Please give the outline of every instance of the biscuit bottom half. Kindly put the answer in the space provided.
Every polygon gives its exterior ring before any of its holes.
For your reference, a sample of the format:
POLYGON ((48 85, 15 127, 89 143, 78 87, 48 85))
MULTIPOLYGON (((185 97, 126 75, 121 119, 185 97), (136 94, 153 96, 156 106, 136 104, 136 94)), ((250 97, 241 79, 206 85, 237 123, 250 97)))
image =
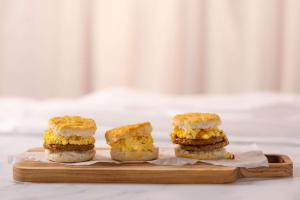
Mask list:
POLYGON ((147 161, 154 160, 158 158, 159 149, 155 147, 150 149, 144 150, 125 150, 113 148, 112 148, 110 152, 112 160, 123 161, 147 161))
POLYGON ((208 160, 227 159, 234 159, 234 155, 232 153, 226 152, 227 151, 223 148, 215 149, 213 150, 199 151, 188 150, 184 149, 180 146, 179 146, 175 148, 175 154, 177 157, 181 157, 194 159, 203 160, 208 160))
POLYGON ((72 163, 81 162, 85 161, 92 160, 96 153, 94 149, 89 150, 85 151, 55 151, 55 152, 48 150, 50 149, 45 149, 45 154, 47 159, 51 161, 63 163, 72 163))

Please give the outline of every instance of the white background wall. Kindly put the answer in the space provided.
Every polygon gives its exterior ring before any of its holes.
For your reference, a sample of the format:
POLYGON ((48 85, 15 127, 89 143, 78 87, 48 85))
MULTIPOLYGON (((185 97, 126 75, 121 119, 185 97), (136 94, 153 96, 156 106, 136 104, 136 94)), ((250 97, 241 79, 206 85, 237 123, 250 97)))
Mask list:
POLYGON ((0 0, 0 95, 17 95, 43 98, 60 96, 67 97, 78 96, 99 89, 116 86, 124 86, 164 93, 227 93, 261 91, 300 92, 300 28, 300 1, 294 0, 257 0, 225 1, 211 0, 164 0, 126 0, 120 1, 90 0, 0 0))

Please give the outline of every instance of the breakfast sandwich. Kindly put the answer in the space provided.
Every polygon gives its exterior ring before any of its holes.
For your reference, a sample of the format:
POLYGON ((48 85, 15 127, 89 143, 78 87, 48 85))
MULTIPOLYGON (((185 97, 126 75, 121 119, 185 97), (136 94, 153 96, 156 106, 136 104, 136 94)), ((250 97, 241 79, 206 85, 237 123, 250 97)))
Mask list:
POLYGON ((54 117, 49 120, 48 128, 44 134, 44 146, 46 157, 49 160, 57 162, 79 162, 91 160, 95 154, 94 146, 95 140, 94 136, 96 129, 96 124, 94 120, 89 118, 83 118, 79 116, 64 116, 62 117, 54 117))
POLYGON ((144 123, 133 124, 119 127, 109 130, 105 133, 105 137, 107 142, 111 147, 110 153, 113 160, 124 161, 145 161, 157 159, 158 155, 158 148, 155 147, 153 143, 153 139, 151 134, 152 130, 152 126, 151 126, 150 122, 142 122, 144 123))
POLYGON ((173 119, 173 130, 171 134, 171 139, 173 143, 178 145, 175 149, 175 153, 177 157, 182 157, 202 160, 229 159, 234 159, 234 155, 226 151, 224 147, 229 144, 227 137, 223 130, 218 127, 221 123, 220 117, 216 114, 210 113, 187 113, 176 115, 173 119))

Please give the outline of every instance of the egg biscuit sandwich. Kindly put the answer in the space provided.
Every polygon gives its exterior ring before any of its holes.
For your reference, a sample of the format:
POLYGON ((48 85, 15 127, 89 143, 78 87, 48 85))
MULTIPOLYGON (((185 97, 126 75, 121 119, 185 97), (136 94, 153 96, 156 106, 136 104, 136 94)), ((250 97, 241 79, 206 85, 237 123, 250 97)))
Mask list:
POLYGON ((55 117, 50 119, 48 124, 48 128, 44 134, 44 146, 46 157, 49 160, 57 162, 79 162, 91 160, 95 154, 94 146, 95 140, 94 136, 96 129, 96 124, 94 120, 89 118, 83 118, 79 116, 65 116, 61 117, 55 117))
POLYGON ((182 157, 203 160, 228 159, 233 159, 234 155, 226 151, 224 147, 229 144, 227 137, 223 130, 218 127, 221 123, 220 117, 216 114, 210 113, 188 113, 176 115, 173 119, 173 130, 171 134, 171 139, 174 144, 178 144, 178 147, 175 148, 175 153, 177 157, 182 157))
POLYGON ((158 148, 155 147, 153 143, 153 139, 151 135, 152 129, 150 122, 142 122, 144 123, 133 124, 119 127, 109 130, 105 133, 105 137, 107 142, 111 147, 110 153, 113 160, 124 161, 145 161, 157 159, 158 155, 158 148))

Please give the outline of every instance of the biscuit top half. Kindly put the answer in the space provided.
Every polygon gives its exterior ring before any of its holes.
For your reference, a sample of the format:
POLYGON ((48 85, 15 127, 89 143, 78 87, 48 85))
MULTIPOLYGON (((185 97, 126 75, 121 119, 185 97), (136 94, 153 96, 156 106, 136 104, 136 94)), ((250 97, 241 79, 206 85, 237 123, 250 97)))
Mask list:
POLYGON ((49 120, 49 129, 51 129, 52 130, 54 134, 68 136, 74 135, 83 136, 89 136, 94 135, 95 132, 97 128, 94 120, 90 118, 85 118, 78 116, 65 116, 61 117, 54 117, 49 120))
POLYGON ((184 114, 179 114, 173 117, 173 126, 175 126, 184 129, 204 129, 215 128, 221 124, 221 120, 219 116, 219 115, 212 113, 186 113, 184 114))
POLYGON ((138 136, 151 137, 152 127, 150 122, 143 122, 141 123, 133 124, 122 126, 106 131, 105 136, 107 143, 112 143, 124 138, 138 136))

